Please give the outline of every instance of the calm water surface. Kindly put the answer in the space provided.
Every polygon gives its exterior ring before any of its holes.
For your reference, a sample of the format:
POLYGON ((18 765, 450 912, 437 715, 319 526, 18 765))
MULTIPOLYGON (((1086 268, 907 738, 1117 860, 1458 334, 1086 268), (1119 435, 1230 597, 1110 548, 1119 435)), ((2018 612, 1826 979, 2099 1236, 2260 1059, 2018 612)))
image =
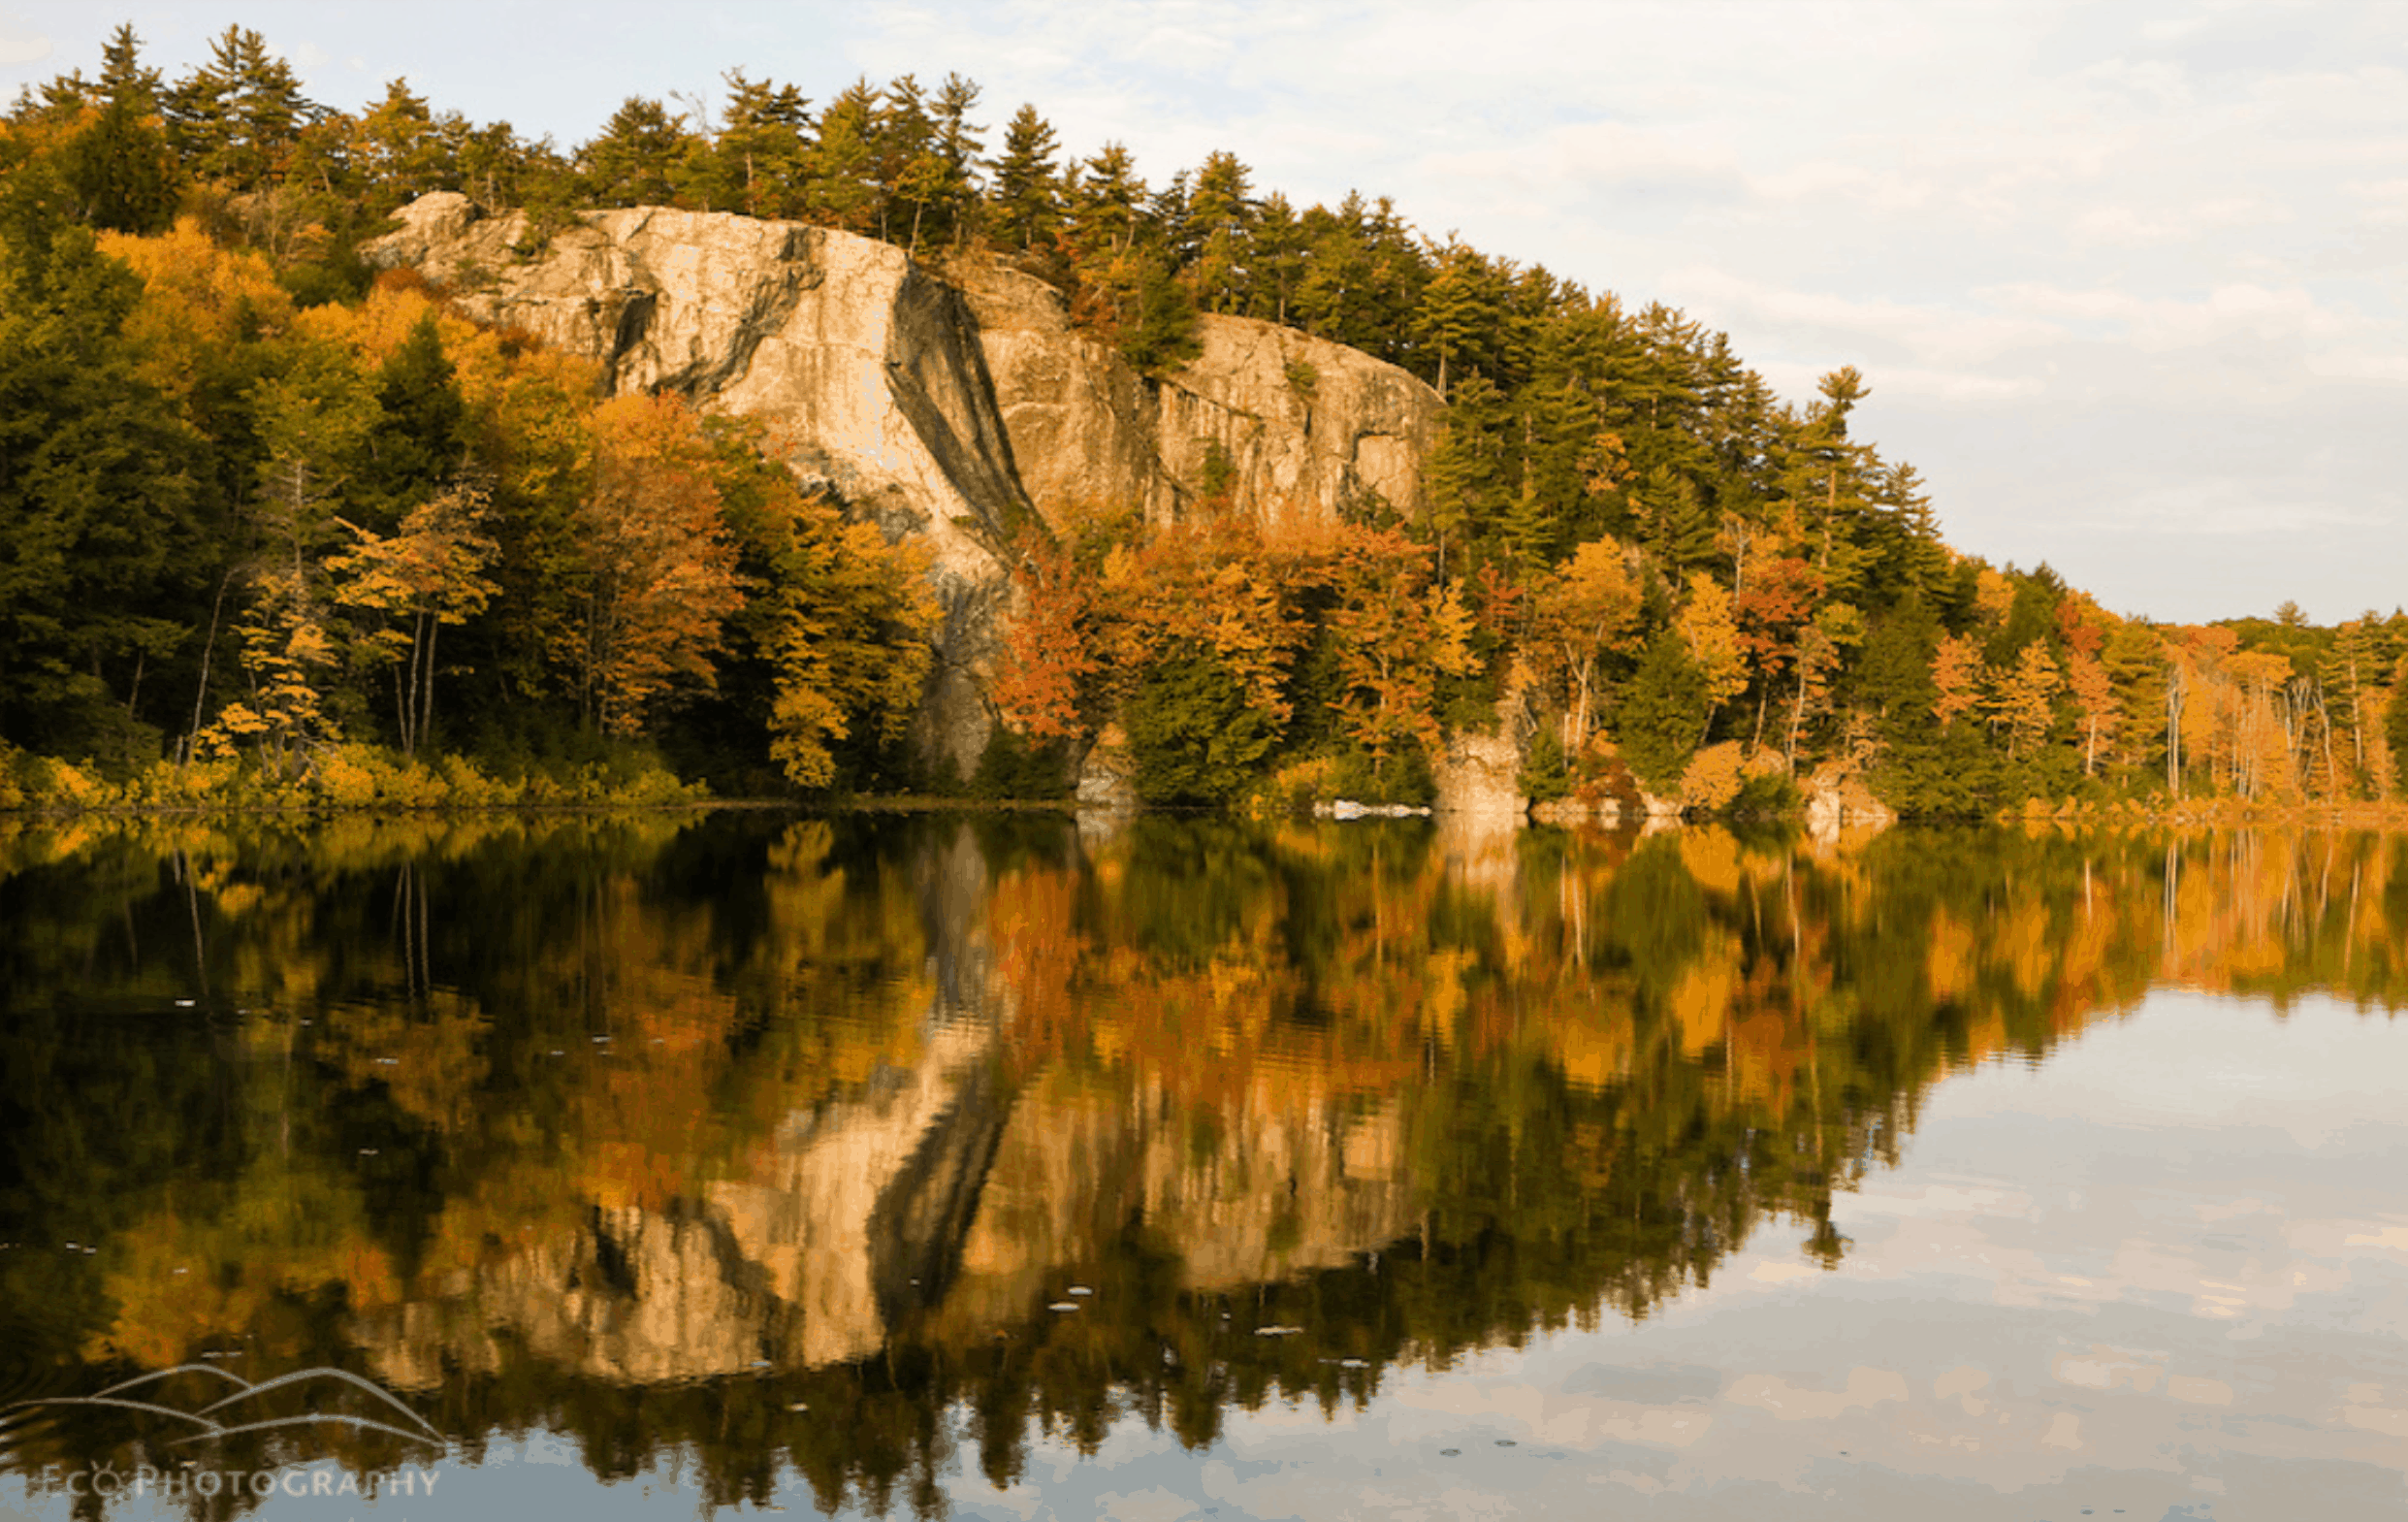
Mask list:
POLYGON ((743 1510, 1027 1519, 1592 1517, 2397 1518, 2408 1506, 2408 838, 2346 834, 1895 830, 1868 840, 1484 833, 1417 822, 1301 826, 745 813, 637 819, 16 829, 0 846, 0 1506, 36 1516, 641 1516, 743 1510))

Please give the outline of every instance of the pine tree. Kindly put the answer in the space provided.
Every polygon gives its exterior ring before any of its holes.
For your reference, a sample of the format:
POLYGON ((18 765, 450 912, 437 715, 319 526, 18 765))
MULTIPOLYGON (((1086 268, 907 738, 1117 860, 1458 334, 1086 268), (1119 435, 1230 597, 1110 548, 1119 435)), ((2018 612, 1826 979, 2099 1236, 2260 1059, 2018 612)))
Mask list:
POLYGON ((1059 146, 1053 129, 1031 105, 1022 105, 1007 126, 1003 153, 994 164, 994 184, 989 200, 989 223, 1000 245, 1025 252, 1049 245, 1064 219, 1055 158, 1059 146))
POLYGON ((1679 633, 1669 627, 1659 630, 1648 646, 1615 720, 1621 754, 1632 771, 1653 794, 1671 795, 1701 738, 1708 687, 1706 675, 1690 658, 1679 633))
POLYGON ((780 219, 802 213, 812 123, 807 101, 795 86, 752 80, 738 69, 724 75, 727 95, 722 111, 722 124, 711 143, 702 187, 709 205, 739 210, 749 215, 780 219))
POLYGON ((1200 306, 1207 311, 1234 314, 1244 312, 1250 305, 1251 243, 1254 216, 1247 167, 1232 153, 1214 151, 1198 171, 1188 200, 1188 212, 1196 247, 1190 280, 1200 306))
POLYGON ((260 33, 232 26, 211 44, 211 60, 177 83, 164 98, 168 137, 192 178, 243 193, 271 188, 283 178, 306 125, 324 113, 305 98, 288 62, 270 53, 260 33))
POLYGON ((935 152, 942 171, 935 178, 937 187, 934 208, 941 219, 931 236, 957 245, 968 240, 979 204, 979 170, 982 155, 981 129, 968 119, 981 92, 979 86, 957 74, 948 73, 938 92, 931 111, 936 124, 935 152))
POLYGON ((107 752, 107 730, 139 712, 142 675, 186 641, 187 595, 205 553, 191 521, 200 468, 199 441, 140 373, 122 332, 140 292, 124 266, 100 254, 88 230, 67 224, 53 207, 47 216, 15 209, 0 243, 0 736, 60 748, 81 743, 107 752))
POLYGON ((607 122, 602 133, 578 150, 579 185, 590 204, 605 207, 665 206, 677 203, 676 179, 695 140, 688 132, 684 115, 672 114, 660 101, 629 96, 607 122))
POLYGON ((811 177, 805 213, 809 219, 854 233, 876 233, 884 219, 884 191, 878 178, 879 97, 864 79, 842 90, 821 114, 818 139, 811 160, 811 177))
POLYGON ((1482 371, 1488 345, 1502 326, 1500 295, 1485 260, 1474 250, 1451 238, 1435 258, 1435 271, 1425 288, 1411 323, 1417 353, 1417 370, 1429 375, 1442 400, 1449 398, 1452 379, 1467 371, 1482 371))
POLYGON ((366 186, 370 206, 382 210, 401 206, 432 190, 457 187, 461 180, 459 150, 468 129, 457 114, 437 120, 425 98, 411 90, 404 80, 397 79, 388 83, 385 97, 356 122, 349 149, 350 166, 366 186))

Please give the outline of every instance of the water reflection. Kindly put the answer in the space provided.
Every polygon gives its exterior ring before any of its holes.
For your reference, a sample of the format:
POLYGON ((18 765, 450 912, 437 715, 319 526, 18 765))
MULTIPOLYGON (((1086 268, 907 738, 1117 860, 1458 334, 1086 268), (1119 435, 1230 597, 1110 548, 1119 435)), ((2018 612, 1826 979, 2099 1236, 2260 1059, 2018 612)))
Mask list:
MULTIPOLYGON (((1734 1261, 1766 1285, 1816 1282, 1887 1218, 1863 1209, 1945 1076, 1997 1056, 2030 1062, 2160 985, 2293 999, 2320 989, 2388 1012, 2408 992, 2408 841, 2372 835, 1908 832, 1819 845, 1700 829, 1635 837, 1452 831, 1418 823, 1270 827, 1147 817, 1105 834, 1058 819, 720 816, 626 821, 347 821, 323 828, 21 829, 2 839, 0 1270, 0 1399, 72 1391, 207 1358, 250 1376, 336 1365, 399 1390, 470 1459, 532 1432, 568 1433, 594 1474, 631 1475, 679 1454, 707 1504, 765 1503, 797 1472, 822 1506, 935 1511, 958 1467, 1011 1487, 1049 1442, 1092 1453, 1129 1414, 1194 1449, 1283 1396, 1337 1415, 1488 1349, 1542 1349, 1541 1333, 1648 1318, 1734 1261), (1748 1249, 1770 1221, 1795 1222, 1803 1255, 1748 1249)), ((1828 1389, 1755 1371, 1607 1368, 1590 1381, 1632 1441, 1672 1452, 1707 1432, 1699 1381, 1780 1418, 1878 1409, 1902 1376, 1871 1365, 1828 1389)), ((91 1410, 20 1407, 0 1421, 10 1470, 178 1464, 173 1432, 91 1410)), ((303 1424, 224 1442, 213 1462, 254 1471, 330 1454, 363 1474, 401 1459, 382 1439, 303 1424)), ((2225 1279, 2176 1261, 2142 1287, 2225 1279)), ((1999 1399, 1948 1371, 1944 1402, 1999 1399)))

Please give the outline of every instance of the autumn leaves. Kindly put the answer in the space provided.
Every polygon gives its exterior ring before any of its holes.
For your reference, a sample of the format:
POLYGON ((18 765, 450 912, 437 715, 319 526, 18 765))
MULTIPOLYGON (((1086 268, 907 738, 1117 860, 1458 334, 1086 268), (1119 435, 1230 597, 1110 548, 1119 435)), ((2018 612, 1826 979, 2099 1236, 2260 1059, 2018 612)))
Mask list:
POLYGON ((1432 585, 1428 550, 1393 529, 1215 515, 1147 531, 1125 519, 1092 513, 1056 540, 1026 539, 1018 577, 1025 606, 1011 631, 995 692, 1006 717, 1037 740, 1086 740, 1115 719, 1125 723, 1138 759, 1140 791, 1152 802, 1226 802, 1256 788, 1271 762, 1333 748, 1356 761, 1374 793, 1409 788, 1410 763, 1439 743, 1441 687, 1475 670, 1475 620, 1457 591, 1432 585))
POLYGON ((209 567, 213 618, 191 641, 204 657, 184 756, 242 757, 279 778, 310 775, 346 742, 391 743, 406 758, 463 738, 465 726, 442 727, 457 706, 530 705, 609 737, 641 738, 701 702, 743 705, 757 746, 798 786, 835 783, 842 750, 892 748, 919 698, 933 616, 916 561, 798 489, 756 425, 702 414, 673 395, 598 399, 590 366, 468 324, 405 278, 383 283, 359 305, 296 308, 258 255, 223 248, 187 222, 154 239, 111 235, 105 244, 141 276, 141 292, 123 320, 124 343, 202 460, 249 460, 218 500, 209 567))

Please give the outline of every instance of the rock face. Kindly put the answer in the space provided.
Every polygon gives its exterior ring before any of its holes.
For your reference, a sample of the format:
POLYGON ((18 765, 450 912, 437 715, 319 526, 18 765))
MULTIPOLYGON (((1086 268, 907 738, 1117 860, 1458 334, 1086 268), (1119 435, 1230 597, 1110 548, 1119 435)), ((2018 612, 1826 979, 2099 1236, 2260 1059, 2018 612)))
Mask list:
POLYGON ((723 214, 644 208, 586 213, 549 240, 532 240, 524 212, 486 213, 457 193, 436 192, 402 210, 400 230, 363 248, 371 264, 414 269, 449 288, 467 313, 599 362, 614 392, 674 390, 702 405, 765 420, 790 467, 896 537, 926 547, 944 617, 920 734, 923 752, 974 768, 993 725, 987 683, 1012 596, 1007 559, 1020 531, 1087 509, 1138 507, 1155 522, 1178 517, 1217 472, 1237 508, 1265 517, 1326 518, 1375 498, 1408 513, 1420 506, 1420 468, 1443 408, 1434 392, 1402 371, 1347 348, 1256 320, 1202 317, 1200 356, 1173 377, 1150 383, 1071 325, 1061 296, 1039 280, 1000 267, 977 266, 944 280, 893 245, 827 229, 723 214))

